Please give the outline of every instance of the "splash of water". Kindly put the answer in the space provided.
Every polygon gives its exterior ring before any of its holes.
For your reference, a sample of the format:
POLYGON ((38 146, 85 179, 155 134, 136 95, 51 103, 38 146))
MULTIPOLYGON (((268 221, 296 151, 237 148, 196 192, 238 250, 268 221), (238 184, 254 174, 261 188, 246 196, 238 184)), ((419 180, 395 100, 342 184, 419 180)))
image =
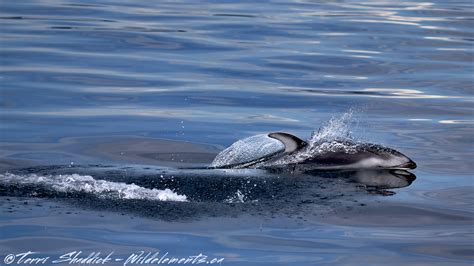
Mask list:
POLYGON ((95 180, 92 176, 75 174, 59 175, 45 175, 47 176, 32 174, 24 175, 20 175, 9 173, 0 174, 0 184, 5 186, 18 185, 28 185, 36 187, 40 187, 62 193, 87 193, 102 198, 127 199, 140 199, 162 201, 187 201, 187 197, 176 193, 169 189, 160 190, 156 189, 149 189, 133 184, 129 184, 117 182, 113 182, 102 180, 95 180))
POLYGON ((350 126, 353 121, 353 112, 351 109, 348 113, 344 113, 340 118, 332 117, 326 125, 321 128, 318 132, 314 132, 308 142, 308 146, 306 151, 309 155, 313 155, 328 152, 336 152, 355 153, 357 148, 358 142, 352 134, 351 128, 350 126))
POLYGON ((340 118, 332 117, 327 124, 322 127, 319 131, 313 131, 312 135, 308 142, 312 145, 323 142, 327 142, 345 140, 353 140, 352 133, 350 129, 350 124, 353 118, 353 110, 343 114, 340 118))
POLYGON ((353 121, 353 111, 351 110, 338 117, 333 117, 322 127, 317 131, 313 131, 306 147, 300 151, 294 154, 280 158, 275 161, 271 161, 265 162, 258 166, 268 166, 283 165, 301 162, 316 155, 331 152, 342 152, 350 154, 356 153, 359 143, 353 135, 350 126, 353 121))

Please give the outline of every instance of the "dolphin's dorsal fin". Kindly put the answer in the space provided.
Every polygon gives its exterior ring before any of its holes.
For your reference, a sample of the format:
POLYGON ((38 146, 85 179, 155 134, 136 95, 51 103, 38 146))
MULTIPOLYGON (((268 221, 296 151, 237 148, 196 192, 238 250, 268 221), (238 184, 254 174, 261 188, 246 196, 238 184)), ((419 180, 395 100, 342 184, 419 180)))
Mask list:
POLYGON ((280 132, 274 132, 267 135, 270 137, 276 139, 282 142, 285 146, 285 153, 291 153, 299 149, 308 145, 306 142, 295 136, 288 133, 280 132))

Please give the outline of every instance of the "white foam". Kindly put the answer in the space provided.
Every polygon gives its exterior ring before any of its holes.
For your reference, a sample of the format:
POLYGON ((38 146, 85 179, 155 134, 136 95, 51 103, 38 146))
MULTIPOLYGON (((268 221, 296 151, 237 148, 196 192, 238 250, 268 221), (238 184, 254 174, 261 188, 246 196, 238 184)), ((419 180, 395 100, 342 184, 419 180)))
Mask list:
POLYGON ((240 190, 236 190, 238 191, 232 196, 225 200, 226 203, 244 203, 245 201, 245 196, 240 190))
POLYGON ((5 185, 33 185, 44 186, 59 192, 83 192, 93 194, 98 197, 105 198, 132 199, 139 199, 163 201, 187 201, 186 195, 180 195, 169 189, 160 190, 144 188, 134 184, 129 184, 118 182, 114 182, 103 180, 95 180, 92 176, 75 174, 61 175, 38 175, 34 174, 20 175, 9 173, 0 174, 0 184, 5 185))

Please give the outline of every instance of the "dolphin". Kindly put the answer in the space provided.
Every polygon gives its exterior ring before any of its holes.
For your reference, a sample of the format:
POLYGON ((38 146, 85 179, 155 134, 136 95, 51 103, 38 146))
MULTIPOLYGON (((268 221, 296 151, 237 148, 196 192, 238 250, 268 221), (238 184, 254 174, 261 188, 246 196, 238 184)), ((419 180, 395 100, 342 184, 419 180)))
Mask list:
POLYGON ((399 169, 404 170, 416 168, 416 163, 412 160, 400 152, 393 149, 376 144, 368 143, 361 143, 346 139, 340 140, 336 139, 316 142, 311 144, 291 134, 282 132, 272 132, 274 133, 262 134, 253 136, 237 141, 230 146, 219 153, 209 167, 212 168, 257 168, 268 169, 292 166, 310 170, 387 169, 399 169))

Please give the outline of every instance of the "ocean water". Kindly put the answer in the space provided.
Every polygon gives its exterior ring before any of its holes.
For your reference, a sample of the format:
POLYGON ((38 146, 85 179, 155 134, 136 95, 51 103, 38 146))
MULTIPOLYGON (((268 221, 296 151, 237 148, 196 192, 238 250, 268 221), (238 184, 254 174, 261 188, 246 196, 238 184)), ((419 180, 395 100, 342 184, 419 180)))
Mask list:
POLYGON ((182 258, 203 254, 223 265, 471 265, 473 260, 474 164, 473 54, 474 32, 472 1, 124 1, 29 0, 0 2, 0 262, 26 264, 20 253, 32 251, 35 258, 50 257, 43 265, 65 265, 69 261, 53 262, 62 255, 85 257, 96 251, 102 258, 113 252, 107 265, 154 265, 150 262, 140 264, 140 254, 182 258), (315 172, 269 171, 250 169, 205 169, 219 152, 237 140, 258 134, 283 130, 307 140, 317 130, 331 136, 351 135, 359 141, 381 144, 403 152, 419 165, 411 172, 378 171, 315 172))

